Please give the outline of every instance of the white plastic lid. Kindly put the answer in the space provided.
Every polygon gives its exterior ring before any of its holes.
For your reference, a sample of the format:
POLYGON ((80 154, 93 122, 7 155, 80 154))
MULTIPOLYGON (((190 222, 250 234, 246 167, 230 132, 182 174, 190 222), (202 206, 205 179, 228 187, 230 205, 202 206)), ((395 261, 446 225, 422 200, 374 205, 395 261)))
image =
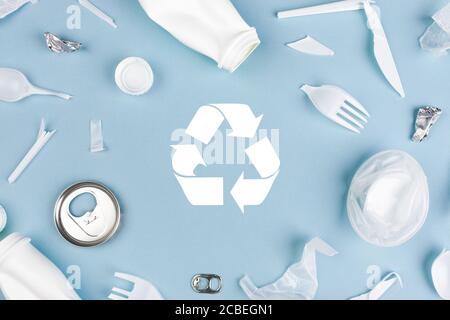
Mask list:
POLYGON ((349 219, 353 228, 358 235, 366 241, 375 245, 387 247, 400 245, 412 238, 420 229, 424 223, 428 212, 429 204, 429 193, 427 179, 420 164, 407 153, 395 150, 389 150, 377 154, 368 159, 358 170, 353 178, 349 190, 347 201, 347 210, 349 219))
POLYGON ((153 72, 149 64, 143 58, 137 57, 128 57, 120 62, 116 68, 115 75, 115 81, 118 87, 125 93, 132 95, 141 95, 147 92, 151 88, 153 84, 154 78, 153 72))

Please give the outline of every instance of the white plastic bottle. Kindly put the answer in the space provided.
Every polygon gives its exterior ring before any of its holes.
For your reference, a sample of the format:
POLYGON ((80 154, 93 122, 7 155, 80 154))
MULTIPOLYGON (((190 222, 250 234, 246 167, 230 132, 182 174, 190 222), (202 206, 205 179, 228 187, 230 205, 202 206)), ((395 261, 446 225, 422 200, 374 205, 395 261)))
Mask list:
POLYGON ((260 43, 256 30, 248 25, 242 18, 229 0, 138 0, 150 18, 187 46, 213 59, 218 63, 218 67, 232 72, 239 67, 260 43))
POLYGON ((54 264, 34 247, 30 242, 30 238, 24 237, 17 233, 13 233, 0 242, 0 289, 2 293, 7 300, 78 300, 80 299, 63 274, 54 264))

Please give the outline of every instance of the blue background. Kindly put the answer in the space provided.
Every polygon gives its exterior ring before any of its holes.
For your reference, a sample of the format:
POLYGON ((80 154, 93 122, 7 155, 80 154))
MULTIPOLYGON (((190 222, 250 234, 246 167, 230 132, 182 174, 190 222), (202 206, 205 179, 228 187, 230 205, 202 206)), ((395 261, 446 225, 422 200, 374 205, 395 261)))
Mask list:
MULTIPOLYGON (((9 224, 0 237, 15 231, 31 237, 34 244, 62 269, 73 264, 81 266, 82 278, 81 298, 104 299, 113 285, 120 284, 112 277, 115 271, 132 273, 152 281, 167 299, 245 298, 237 282, 246 272, 258 286, 274 281, 300 256, 305 241, 318 235, 339 250, 339 256, 318 258, 319 288, 316 299, 345 299, 366 291, 367 266, 377 264, 384 272, 397 271, 404 279, 404 288, 395 285, 384 297, 396 299, 438 299, 430 280, 430 264, 443 247, 449 246, 450 220, 450 150, 448 105, 450 96, 449 58, 437 58, 419 48, 418 38, 431 22, 430 16, 447 1, 409 0, 379 0, 383 22, 408 97, 401 99, 385 81, 375 62, 371 48, 372 35, 367 28, 363 11, 279 20, 275 16, 276 11, 326 2, 317 0, 239 0, 232 1, 246 21, 257 29, 263 43, 234 74, 219 70, 213 61, 185 47, 147 18, 137 1, 94 1, 115 19, 119 27, 115 30, 82 7, 81 30, 66 29, 66 8, 77 1, 41 0, 37 5, 29 5, 0 21, 0 66, 21 69, 35 85, 70 92, 75 98, 68 102, 52 97, 31 97, 13 104, 0 103, 0 203, 8 210, 9 224), (248 208, 244 217, 228 194, 223 207, 193 207, 187 201, 172 173, 169 144, 172 130, 186 127, 199 105, 214 102, 239 102, 249 104, 257 115, 264 114, 262 128, 280 128, 281 171, 267 199, 261 206, 248 208), (373 153, 392 148, 408 151, 421 163, 428 177, 430 189, 430 210, 425 225, 413 239, 398 248, 380 248, 366 243, 354 233, 346 216, 345 201, 350 179, 360 164, 373 153), (60 192, 74 182, 87 179, 101 181, 115 192, 122 206, 123 218, 119 231, 111 241, 94 248, 78 248, 63 240, 54 227, 53 206, 60 192), (316 85, 327 83, 342 86, 360 100, 373 115, 362 135, 355 135, 326 120, 312 106, 298 88, 305 83, 316 85), (138 97, 124 95, 114 84, 114 68, 126 56, 141 56, 149 61, 155 74, 155 84, 148 94, 138 97), (9 185, 6 179, 35 139, 41 116, 58 132, 15 184, 9 185), (416 108, 428 104, 438 106, 445 112, 428 140, 420 144, 410 142, 416 108), (224 277, 224 289, 214 297, 195 294, 189 286, 192 275, 199 272, 218 273, 224 277), (316 57, 301 54, 283 45, 310 34, 335 50, 335 57, 316 57), (83 43, 86 47, 77 54, 57 55, 48 51, 42 35, 45 30, 83 43), (102 119, 107 152, 89 153, 89 119, 102 119)), ((221 166, 210 170, 225 175, 228 189, 242 171, 242 167, 221 166)))

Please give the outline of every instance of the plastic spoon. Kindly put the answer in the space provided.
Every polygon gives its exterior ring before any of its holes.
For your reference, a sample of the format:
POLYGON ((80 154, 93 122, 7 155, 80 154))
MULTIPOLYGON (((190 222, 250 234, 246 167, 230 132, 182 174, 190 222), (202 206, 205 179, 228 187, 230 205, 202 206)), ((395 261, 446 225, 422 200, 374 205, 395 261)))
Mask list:
POLYGON ((72 96, 64 93, 58 92, 37 87, 31 84, 24 74, 18 70, 7 68, 0 68, 0 101, 9 102, 15 102, 27 97, 31 95, 50 95, 59 97, 63 99, 68 100, 72 98, 72 96))

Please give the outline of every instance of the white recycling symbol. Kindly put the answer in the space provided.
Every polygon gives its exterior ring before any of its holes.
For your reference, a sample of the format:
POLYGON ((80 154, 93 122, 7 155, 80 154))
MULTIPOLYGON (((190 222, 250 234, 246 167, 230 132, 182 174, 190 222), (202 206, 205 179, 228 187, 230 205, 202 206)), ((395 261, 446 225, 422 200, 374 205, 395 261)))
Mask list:
MULTIPOLYGON (((263 115, 256 117, 249 106, 244 104, 212 104, 201 106, 197 111, 186 130, 186 134, 206 145, 210 143, 216 132, 221 126, 225 119, 228 123, 232 130, 229 136, 245 138, 253 138, 256 134, 263 115)), ((199 150, 195 144, 172 145, 172 164, 175 176, 188 200, 192 205, 199 206, 211 205, 219 206, 223 205, 223 177, 197 177, 194 172, 198 165, 207 166, 199 150)), ((260 176, 258 179, 245 179, 243 171, 230 192, 243 214, 246 206, 256 206, 262 204, 266 198, 279 172, 280 160, 273 146, 266 136, 245 149, 245 153, 260 176)))

